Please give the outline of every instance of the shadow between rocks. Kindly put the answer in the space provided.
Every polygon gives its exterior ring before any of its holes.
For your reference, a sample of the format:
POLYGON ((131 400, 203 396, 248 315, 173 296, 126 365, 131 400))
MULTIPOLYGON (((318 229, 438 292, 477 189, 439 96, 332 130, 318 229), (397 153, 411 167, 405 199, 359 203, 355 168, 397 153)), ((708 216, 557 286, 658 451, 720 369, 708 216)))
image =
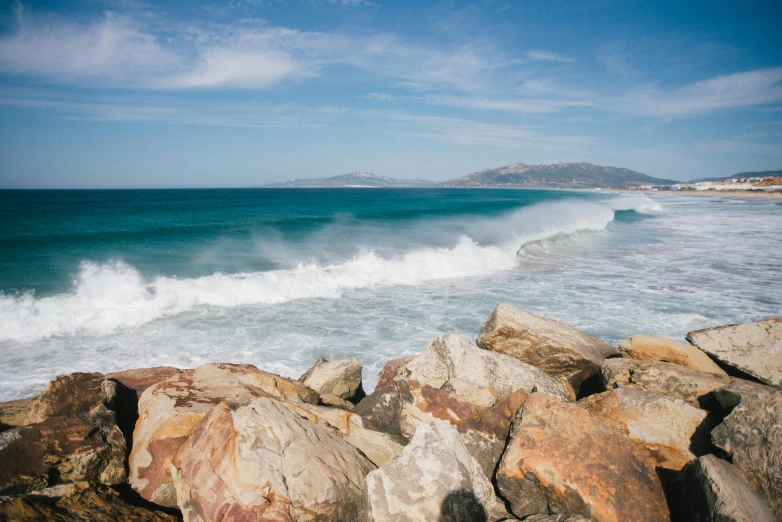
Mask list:
POLYGON ((457 490, 448 494, 441 504, 441 513, 438 522, 487 522, 488 518, 486 513, 483 507, 477 498, 471 491, 465 490, 457 490))

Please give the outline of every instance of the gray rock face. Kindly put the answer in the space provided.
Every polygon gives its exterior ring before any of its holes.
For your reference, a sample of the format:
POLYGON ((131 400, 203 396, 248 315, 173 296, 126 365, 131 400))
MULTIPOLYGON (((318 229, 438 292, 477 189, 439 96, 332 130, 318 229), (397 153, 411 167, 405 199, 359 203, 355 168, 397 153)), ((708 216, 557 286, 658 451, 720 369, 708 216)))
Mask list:
POLYGON ((206 416, 178 452, 172 464, 172 473, 177 493, 177 501, 186 522, 205 522, 231 520, 279 521, 364 521, 367 516, 364 480, 367 473, 376 468, 355 447, 292 412, 277 400, 260 397, 245 406, 218 405, 206 416))
POLYGON ((687 340, 723 364, 753 377, 766 384, 782 386, 782 317, 778 317, 756 322, 725 326, 691 332, 687 334, 687 340))
POLYGON ((480 349, 473 345, 467 337, 456 335, 439 335, 422 354, 413 358, 397 370, 394 380, 412 380, 437 388, 447 389, 449 393, 465 401, 482 406, 491 406, 499 400, 521 389, 530 394, 534 388, 565 401, 573 400, 575 396, 571 386, 564 381, 554 378, 537 368, 509 356, 480 349))
POLYGON ((363 366, 356 358, 334 361, 328 361, 322 357, 298 380, 321 395, 327 395, 334 396, 347 401, 352 400, 357 394, 362 392, 362 372, 363 366))
POLYGON ((726 405, 737 404, 726 418, 712 432, 712 442, 729 455, 733 463, 744 477, 769 504, 777 518, 782 519, 782 392, 779 388, 738 381, 714 393, 720 402, 726 405))
POLYGON ((730 383, 733 379, 728 376, 702 372, 676 364, 670 363, 616 358, 604 361, 602 368, 603 381, 608 389, 629 386, 645 389, 682 399, 695 406, 704 407, 709 405, 709 393, 730 383))
POLYGON ((419 425, 410 443, 398 458, 369 473, 366 478, 368 503, 371 519, 375 522, 404 522, 437 521, 461 522, 476 521, 494 521, 505 518, 509 515, 496 497, 491 483, 485 477, 478 463, 472 458, 459 437, 458 432, 445 421, 433 419, 419 425))
POLYGON ((696 505, 697 509, 691 509, 686 517, 693 522, 775 522, 776 519, 768 506, 743 479, 734 466, 712 455, 707 455, 699 458, 687 472, 688 486, 687 491, 691 506, 696 505))
POLYGON ((493 312, 484 325, 476 342, 479 347, 491 351, 508 355, 539 368, 552 376, 568 380, 577 393, 582 383, 591 377, 599 374, 601 361, 617 353, 615 348, 566 324, 519 310, 506 304, 501 304, 493 312))
POLYGON ((389 386, 381 389, 377 389, 356 405, 352 412, 360 416, 363 420, 363 425, 369 429, 397 436, 402 436, 400 416, 400 410, 401 406, 397 392, 394 386, 389 386))

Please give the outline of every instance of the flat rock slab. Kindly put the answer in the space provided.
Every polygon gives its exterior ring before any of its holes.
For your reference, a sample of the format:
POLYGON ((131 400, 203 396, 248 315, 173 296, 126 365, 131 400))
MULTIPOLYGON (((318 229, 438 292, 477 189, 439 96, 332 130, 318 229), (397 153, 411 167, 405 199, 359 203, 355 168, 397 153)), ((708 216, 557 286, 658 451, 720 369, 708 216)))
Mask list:
POLYGON ((742 381, 738 381, 714 393, 721 404, 728 405, 736 404, 730 414, 712 432, 712 440, 715 445, 725 451, 735 466, 743 476, 769 505, 777 518, 782 520, 782 389, 742 381))
POLYGON ((366 521, 365 475, 376 467, 354 447, 320 427, 292 412, 278 401, 268 398, 259 398, 244 406, 218 405, 206 416, 180 450, 173 462, 178 504, 186 522, 216 522, 228 520, 279 521, 366 521))
POLYGON ((611 423, 620 431, 626 434, 652 456, 657 465, 666 469, 679 470, 699 455, 707 451, 710 445, 710 433, 713 425, 707 418, 707 412, 691 405, 683 400, 642 389, 630 387, 624 387, 611 390, 582 399, 579 403, 594 415, 611 423))
POLYGON ((733 379, 728 376, 703 372, 676 364, 652 361, 641 361, 630 359, 616 358, 606 360, 602 365, 602 374, 604 383, 607 389, 629 386, 641 388, 682 399, 695 406, 710 409, 712 406, 709 393, 730 383, 733 379))
POLYGON ((344 400, 349 401, 355 398, 360 399, 363 394, 362 381, 362 373, 363 367, 359 361, 355 358, 333 361, 328 361, 322 357, 298 380, 321 395, 334 396, 344 400))
POLYGON ((0 403, 0 432, 16 427, 23 426, 29 424, 28 417, 31 408, 37 397, 28 398, 0 403))
POLYGON ((133 446, 129 459, 130 474, 129 483, 145 499, 167 507, 176 507, 176 496, 170 473, 170 461, 198 423, 215 406, 224 402, 245 404, 258 397, 270 397, 293 402, 317 403, 318 393, 299 383, 258 369, 251 365, 227 364, 208 364, 192 370, 183 371, 149 388, 141 395, 138 405, 139 418, 136 424, 133 436, 133 446))
POLYGON ((705 455, 696 460, 687 471, 687 495, 689 511, 686 519, 695 522, 773 522, 777 520, 768 505, 759 497, 757 493, 743 478, 733 465, 712 455, 705 455))
POLYGON ((476 342, 479 347, 491 351, 511 356, 525 363, 530 364, 543 370, 550 375, 568 380, 577 393, 583 382, 591 377, 599 374, 601 361, 617 353, 615 348, 566 324, 519 310, 506 304, 501 304, 492 313, 484 325, 476 342))
POLYGON ((636 334, 621 341, 619 345, 619 352, 625 357, 638 360, 666 362, 678 364, 700 371, 725 375, 725 373, 708 355, 691 344, 666 338, 653 336, 646 334, 636 334))
POLYGON ((782 316, 761 321, 694 331, 687 334, 687 340, 724 365, 755 378, 764 383, 778 386, 782 385, 782 316))
POLYGON ((648 456, 637 448, 636 443, 603 420, 593 416, 585 409, 573 403, 563 403, 545 394, 533 393, 518 412, 511 429, 510 439, 495 477, 501 495, 508 501, 515 516, 522 518, 530 515, 566 513, 584 516, 597 522, 661 522, 670 520, 668 508, 660 481, 648 456))
POLYGON ((367 475, 366 479, 368 500, 371 519, 375 522, 464 521, 494 521, 507 518, 508 514, 495 495, 493 487, 476 461, 471 456, 462 442, 456 430, 446 422, 438 419, 431 419, 419 425, 410 443, 399 457, 367 475))

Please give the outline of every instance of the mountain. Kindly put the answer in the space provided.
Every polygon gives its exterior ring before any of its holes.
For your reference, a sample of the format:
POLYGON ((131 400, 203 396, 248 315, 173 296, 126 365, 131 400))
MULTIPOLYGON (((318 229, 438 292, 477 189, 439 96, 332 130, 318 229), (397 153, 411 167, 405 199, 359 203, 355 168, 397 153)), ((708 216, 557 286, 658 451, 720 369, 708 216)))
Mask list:
POLYGON ((353 173, 324 178, 300 179, 263 186, 266 188, 349 188, 353 187, 368 188, 416 188, 435 187, 440 185, 435 182, 420 180, 397 179, 378 176, 371 173, 361 172, 353 172, 353 173))
POLYGON ((443 187, 503 187, 526 188, 555 188, 559 189, 576 188, 625 188, 643 185, 665 185, 679 183, 678 181, 655 178, 638 172, 623 168, 598 166, 587 163, 560 163, 544 165, 531 165, 518 163, 502 167, 480 171, 443 183, 443 187))
POLYGON ((774 171, 746 172, 738 173, 730 176, 722 177, 715 177, 694 179, 689 183, 704 182, 715 182, 726 181, 732 179, 736 179, 756 177, 782 176, 782 170, 778 170, 774 171))

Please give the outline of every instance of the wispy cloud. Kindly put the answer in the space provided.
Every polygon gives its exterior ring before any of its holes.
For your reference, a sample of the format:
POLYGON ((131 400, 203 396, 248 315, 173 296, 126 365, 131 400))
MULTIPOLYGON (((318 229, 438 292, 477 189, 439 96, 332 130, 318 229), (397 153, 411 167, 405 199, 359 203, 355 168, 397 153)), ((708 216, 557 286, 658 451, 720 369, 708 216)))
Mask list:
POLYGON ((503 99, 499 100, 457 96, 431 96, 427 98, 430 103, 437 105, 485 110, 542 114, 553 113, 567 107, 587 107, 595 104, 591 102, 580 100, 523 99, 503 99))
POLYGON ((527 57, 532 60, 539 61, 547 61, 563 63, 574 63, 575 59, 563 55, 548 51, 542 50, 531 50, 527 52, 527 57))

